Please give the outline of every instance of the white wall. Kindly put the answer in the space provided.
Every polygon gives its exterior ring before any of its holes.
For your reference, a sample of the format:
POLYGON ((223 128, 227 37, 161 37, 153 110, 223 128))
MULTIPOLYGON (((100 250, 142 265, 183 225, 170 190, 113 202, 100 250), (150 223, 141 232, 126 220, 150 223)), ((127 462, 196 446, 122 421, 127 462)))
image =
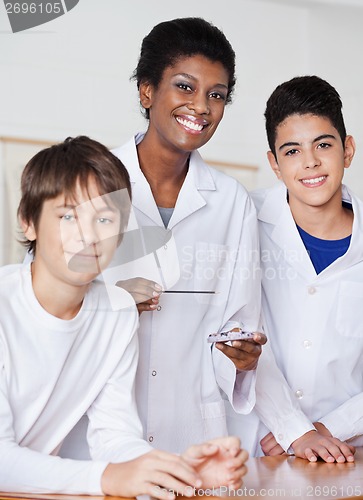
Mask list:
POLYGON ((327 10, 324 6, 315 8, 309 15, 308 30, 308 37, 311 41, 308 54, 308 66, 311 72, 318 74, 334 85, 340 94, 343 102, 343 110, 347 132, 353 135, 356 141, 357 149, 354 161, 345 175, 345 182, 363 199, 363 121, 361 116, 363 111, 363 59, 362 55, 363 45, 363 1, 360 2, 361 8, 355 7, 348 9, 342 6, 327 10))
MULTIPOLYGON (((135 84, 128 79, 136 65, 141 40, 154 24, 173 17, 195 15, 204 17, 223 29, 237 52, 238 83, 235 102, 228 111, 224 127, 210 146, 217 159, 254 162, 257 156, 249 150, 260 146, 265 137, 261 121, 265 98, 271 89, 270 78, 277 82, 298 71, 304 64, 306 12, 302 9, 279 6, 270 1, 243 0, 223 4, 223 9, 214 7, 206 0, 173 3, 168 0, 160 0, 156 3, 144 0, 136 2, 123 0, 80 0, 79 4, 68 14, 48 24, 23 33, 4 35, 0 38, 0 71, 7 76, 1 82, 1 96, 0 133, 61 140, 65 135, 85 133, 111 144, 118 144, 130 136, 136 128, 145 126, 139 112, 135 84), (281 37, 275 32, 278 25, 284 25, 287 38, 297 36, 295 44, 281 44, 281 37), (285 56, 275 61, 275 56, 281 49, 283 45, 285 56), (290 64, 297 50, 300 56, 295 64, 290 64), (242 13, 236 17, 233 6, 238 5, 242 13), (298 16, 298 25, 291 25, 290 19, 298 16)), ((6 29, 7 20, 3 18, 0 28, 6 29)))
POLYGON ((327 79, 336 86, 343 99, 347 127, 356 137, 359 153, 350 173, 356 192, 363 197, 363 172, 360 168, 363 151, 363 125, 360 115, 363 105, 363 68, 361 62, 363 8, 336 5, 334 0, 243 0, 217 2, 188 0, 181 2, 138 0, 80 0, 78 5, 66 15, 33 30, 12 34, 5 12, 4 3, 0 3, 0 136, 13 136, 55 141, 61 140, 70 135, 87 134, 111 147, 122 143, 136 131, 145 128, 145 123, 139 111, 136 86, 129 78, 136 64, 142 38, 160 21, 182 16, 202 16, 222 28, 236 51, 238 80, 234 102, 227 108, 225 118, 212 141, 203 148, 203 155, 213 160, 251 164, 259 167, 258 186, 269 186, 275 181, 267 163, 263 113, 266 101, 273 89, 281 82, 297 75, 315 73, 327 79))

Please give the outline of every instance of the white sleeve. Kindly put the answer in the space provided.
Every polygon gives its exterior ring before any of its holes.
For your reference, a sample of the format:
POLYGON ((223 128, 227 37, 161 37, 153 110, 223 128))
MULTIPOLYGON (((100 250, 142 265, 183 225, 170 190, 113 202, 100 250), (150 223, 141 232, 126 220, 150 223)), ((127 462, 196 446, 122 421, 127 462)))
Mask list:
POLYGON ((107 462, 75 461, 47 455, 18 445, 15 439, 12 411, 9 402, 4 366, 2 345, 0 339, 0 490, 10 492, 39 493, 56 493, 102 495, 101 484, 101 478, 104 470, 107 466, 107 462))
MULTIPOLYGON (((245 201, 244 214, 242 209, 238 216, 243 218, 243 222, 239 228, 239 247, 234 260, 234 267, 231 271, 232 275, 221 331, 230 329, 241 324, 246 331, 258 331, 259 325, 261 298, 261 279, 259 259, 259 245, 257 219, 255 208, 248 196, 245 201)), ((236 412, 246 414, 251 411, 255 403, 255 371, 249 371, 237 373, 235 366, 232 361, 219 350, 212 348, 212 354, 217 383, 227 396, 232 406, 236 412)))
POLYGON ((213 345, 212 352, 214 368, 218 385, 225 393, 233 408, 237 413, 246 414, 250 413, 255 405, 256 397, 255 388, 256 374, 256 370, 241 372, 237 373, 236 368, 233 362, 213 345))
POLYGON ((256 393, 256 403, 255 410, 262 421, 272 433, 277 441, 286 452, 289 448, 291 443, 310 430, 315 430, 315 427, 302 411, 292 391, 283 375, 277 365, 268 340, 264 346, 257 368, 256 393))
POLYGON ((346 401, 337 408, 318 420, 331 432, 331 434, 335 437, 343 441, 359 436, 363 435, 363 393, 359 393, 346 401))
POLYGON ((135 377, 138 360, 138 338, 135 332, 137 325, 136 321, 134 331, 119 363, 112 376, 88 411, 89 422, 87 435, 91 457, 97 460, 106 460, 110 462, 120 462, 130 460, 148 452, 153 449, 142 437, 142 426, 137 411, 135 399, 135 377))

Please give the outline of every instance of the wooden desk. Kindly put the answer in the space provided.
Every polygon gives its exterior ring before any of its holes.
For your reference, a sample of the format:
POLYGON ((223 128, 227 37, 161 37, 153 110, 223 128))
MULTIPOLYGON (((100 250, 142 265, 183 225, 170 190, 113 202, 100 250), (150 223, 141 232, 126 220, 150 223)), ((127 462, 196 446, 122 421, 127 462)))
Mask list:
POLYGON ((315 463, 311 463, 305 460, 293 457, 265 457, 257 459, 250 459, 248 463, 248 472, 244 479, 244 484, 241 489, 240 496, 248 498, 264 497, 269 498, 285 498, 291 500, 312 500, 316 499, 327 500, 353 498, 363 500, 363 448, 358 448, 355 457, 356 463, 330 464, 319 461, 315 463))
MULTIPOLYGON (((357 450, 355 463, 329 464, 322 462, 313 463, 293 457, 274 457, 252 458, 248 460, 248 472, 244 479, 244 484, 237 492, 220 491, 222 496, 246 498, 250 499, 263 498, 267 499, 272 498, 291 500, 341 500, 351 498, 358 500, 363 500, 363 447, 357 450)), ((0 500, 27 499, 56 500, 116 500, 116 497, 95 497, 63 495, 42 495, 4 494, 0 493, 0 500)), ((206 499, 211 497, 211 491, 202 498, 206 499)))

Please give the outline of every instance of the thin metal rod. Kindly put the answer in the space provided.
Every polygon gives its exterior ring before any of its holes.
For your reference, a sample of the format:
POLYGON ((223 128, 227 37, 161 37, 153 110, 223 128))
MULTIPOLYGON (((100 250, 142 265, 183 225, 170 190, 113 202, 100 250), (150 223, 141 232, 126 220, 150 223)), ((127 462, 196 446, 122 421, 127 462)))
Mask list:
POLYGON ((213 291, 203 290, 205 291, 198 290, 194 291, 190 290, 186 291, 187 290, 165 290, 165 291, 161 293, 165 293, 184 294, 216 294, 220 292, 213 291))

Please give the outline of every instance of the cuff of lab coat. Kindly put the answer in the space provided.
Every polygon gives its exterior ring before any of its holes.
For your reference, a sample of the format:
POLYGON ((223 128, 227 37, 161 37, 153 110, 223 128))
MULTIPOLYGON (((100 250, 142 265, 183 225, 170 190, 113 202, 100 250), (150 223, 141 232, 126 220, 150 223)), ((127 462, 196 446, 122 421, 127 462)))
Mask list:
POLYGON ((105 470, 108 465, 109 464, 105 462, 95 461, 90 463, 91 465, 88 477, 87 491, 84 493, 90 495, 104 495, 104 493, 101 486, 102 476, 105 470))
POLYGON ((292 414, 286 419, 279 419, 276 426, 273 431, 274 436, 276 440, 285 451, 289 453, 293 453, 291 446, 294 441, 302 436, 306 433, 312 430, 316 430, 314 426, 309 419, 302 414, 302 412, 297 412, 296 414, 292 414))
POLYGON ((233 408, 237 413, 246 414, 250 413, 255 405, 256 397, 255 387, 256 377, 256 371, 243 371, 238 373, 234 364, 231 360, 220 351, 213 346, 212 349, 213 362, 217 383, 220 388, 226 395, 233 408))
POLYGON ((363 435, 363 416, 362 412, 363 398, 363 393, 361 392, 352 397, 320 419, 319 420, 331 433, 335 437, 343 441, 345 441, 363 435))

